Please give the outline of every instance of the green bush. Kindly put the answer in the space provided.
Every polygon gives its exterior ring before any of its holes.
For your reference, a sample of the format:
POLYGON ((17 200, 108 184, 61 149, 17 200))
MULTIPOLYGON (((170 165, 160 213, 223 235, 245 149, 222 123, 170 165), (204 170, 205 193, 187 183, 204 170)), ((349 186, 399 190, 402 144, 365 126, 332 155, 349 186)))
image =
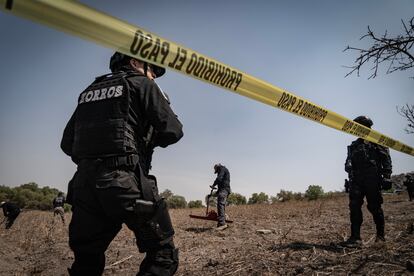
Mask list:
POLYGON ((299 192, 295 192, 297 193, 293 193, 293 199, 296 200, 303 200, 304 198, 304 194, 299 192))
POLYGON ((201 200, 197 200, 193 201, 189 201, 188 206, 188 208, 199 208, 203 207, 202 202, 201 200))
MULTIPOLYGON (((292 199, 293 199, 293 192, 291 191, 286 191, 282 189, 281 189, 279 193, 276 196, 277 200, 283 202, 288 201, 292 199)), ((274 203, 273 200, 272 198, 272 203, 274 203)))
POLYGON ((324 192, 321 186, 315 185, 310 185, 306 191, 305 193, 305 197, 309 200, 315 200, 319 198, 323 197, 324 193, 324 192))
POLYGON ((251 197, 248 201, 248 204, 257 204, 268 203, 269 199, 268 195, 262 192, 258 194, 257 193, 253 193, 251 197))
POLYGON ((231 193, 228 198, 227 201, 228 205, 245 205, 247 202, 246 197, 240 194, 236 193, 231 193))
POLYGON ((66 212, 70 212, 72 207, 71 206, 70 204, 65 203, 64 206, 64 211, 66 212))
POLYGON ((187 207, 187 203, 184 197, 182 196, 176 195, 172 195, 166 200, 168 207, 172 209, 181 208, 185 208, 187 207))
POLYGON ((167 200, 172 196, 173 196, 173 193, 168 189, 167 189, 162 192, 160 194, 161 197, 167 200))

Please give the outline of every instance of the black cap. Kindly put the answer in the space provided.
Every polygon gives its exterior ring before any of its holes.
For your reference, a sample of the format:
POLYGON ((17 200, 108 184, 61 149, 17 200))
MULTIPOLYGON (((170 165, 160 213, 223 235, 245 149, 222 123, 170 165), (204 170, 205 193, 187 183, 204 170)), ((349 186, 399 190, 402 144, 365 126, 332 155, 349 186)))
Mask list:
POLYGON ((373 124, 373 122, 369 117, 365 116, 360 116, 356 117, 353 121, 354 121, 369 128, 371 128, 373 124))
MULTIPOLYGON (((112 72, 114 72, 118 71, 121 67, 129 64, 129 62, 133 57, 123 54, 119 52, 115 52, 111 57, 109 67, 112 72)), ((156 78, 163 76, 165 74, 166 70, 165 68, 157 66, 157 65, 146 62, 139 59, 135 58, 136 59, 147 64, 147 65, 151 67, 152 70, 156 76, 156 78)))

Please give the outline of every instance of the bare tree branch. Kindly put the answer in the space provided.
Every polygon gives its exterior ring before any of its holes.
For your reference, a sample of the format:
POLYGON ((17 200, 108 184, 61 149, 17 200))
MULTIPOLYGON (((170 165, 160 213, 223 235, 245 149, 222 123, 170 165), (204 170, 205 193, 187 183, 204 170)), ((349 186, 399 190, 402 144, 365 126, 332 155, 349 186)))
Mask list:
POLYGON ((413 134, 414 132, 414 105, 412 105, 406 104, 406 105, 401 107, 397 106, 397 112, 402 116, 406 118, 408 122, 407 128, 405 128, 406 133, 409 134, 413 134))
POLYGON ((348 46, 343 51, 353 50, 351 51, 357 51, 360 55, 354 60, 354 65, 344 67, 351 69, 346 75, 346 77, 356 72, 357 76, 360 76, 360 70, 363 65, 372 62, 373 66, 371 67, 372 73, 368 79, 374 78, 377 76, 379 67, 382 63, 389 63, 386 73, 388 74, 397 71, 403 71, 409 69, 414 68, 414 55, 412 50, 414 43, 414 17, 406 23, 401 19, 403 25, 404 33, 395 37, 388 37, 388 33, 386 30, 383 36, 377 36, 368 25, 368 32, 359 39, 362 40, 366 38, 371 39, 373 43, 371 47, 366 49, 348 46))

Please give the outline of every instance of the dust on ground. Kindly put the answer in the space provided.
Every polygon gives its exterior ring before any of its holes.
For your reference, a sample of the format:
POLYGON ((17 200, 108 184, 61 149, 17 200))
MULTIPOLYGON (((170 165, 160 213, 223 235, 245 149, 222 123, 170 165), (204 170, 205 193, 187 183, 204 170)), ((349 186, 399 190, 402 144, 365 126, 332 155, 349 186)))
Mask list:
MULTIPOLYGON (((176 232, 175 242, 180 251, 180 264, 177 275, 347 275, 414 275, 406 269, 407 260, 414 260, 414 202, 407 202, 407 195, 384 195, 384 208, 386 226, 386 244, 375 244, 375 228, 370 213, 364 208, 364 222, 362 228, 363 247, 355 249, 343 248, 338 244, 346 239, 349 233, 349 221, 348 200, 346 196, 316 201, 294 201, 265 205, 231 206, 227 208, 227 213, 234 222, 226 230, 219 232, 215 231, 215 222, 198 220, 189 218, 189 214, 204 215, 204 209, 182 209, 170 211, 176 232), (265 235, 256 231, 261 229, 268 230, 265 235)), ((73 255, 68 246, 68 226, 62 224, 58 216, 54 217, 52 212, 24 211, 17 219, 11 230, 5 230, 3 225, 0 230, 0 275, 67 275, 67 269, 73 261, 73 255)), ((134 235, 124 226, 106 252, 106 266, 104 275, 135 275, 144 256, 136 249, 134 235)), ((70 214, 66 214, 66 220, 70 222, 70 214)))

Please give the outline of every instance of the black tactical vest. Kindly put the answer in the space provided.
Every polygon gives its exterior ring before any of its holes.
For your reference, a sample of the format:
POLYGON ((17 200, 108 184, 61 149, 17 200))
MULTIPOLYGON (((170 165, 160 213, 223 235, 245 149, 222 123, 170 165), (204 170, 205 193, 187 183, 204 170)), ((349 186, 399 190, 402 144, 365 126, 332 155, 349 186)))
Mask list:
POLYGON ((352 168, 355 170, 362 170, 372 168, 379 168, 380 164, 379 163, 378 149, 377 146, 371 143, 359 142, 351 144, 351 156, 352 168))
POLYGON ((124 72, 104 75, 98 78, 85 90, 80 95, 78 99, 78 105, 75 114, 75 130, 73 150, 74 155, 81 158, 105 157, 132 154, 137 152, 137 147, 135 133, 135 126, 130 122, 134 121, 131 117, 130 105, 131 101, 130 89, 125 78, 130 75, 124 72))

